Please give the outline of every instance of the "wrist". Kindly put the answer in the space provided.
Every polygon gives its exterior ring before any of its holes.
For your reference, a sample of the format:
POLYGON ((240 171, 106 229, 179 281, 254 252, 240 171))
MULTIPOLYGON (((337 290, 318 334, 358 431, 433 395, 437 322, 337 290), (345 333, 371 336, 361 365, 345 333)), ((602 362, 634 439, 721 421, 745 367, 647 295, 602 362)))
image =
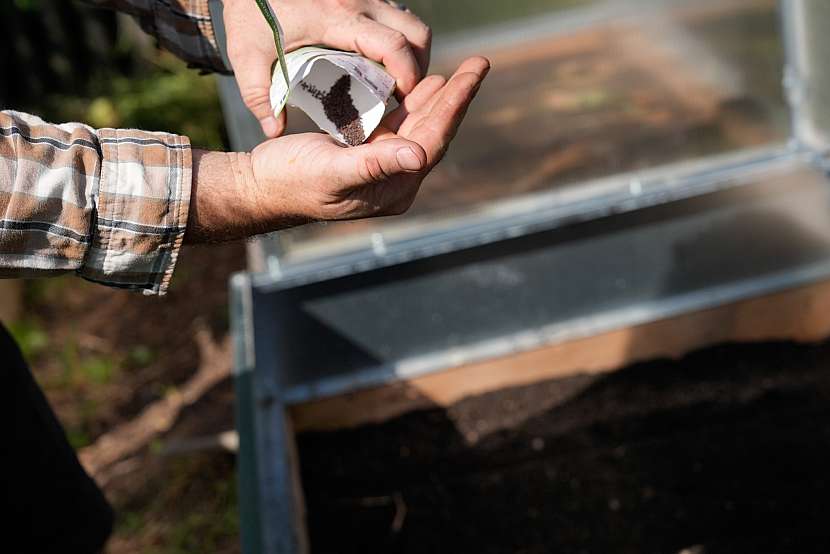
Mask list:
POLYGON ((287 199, 272 193, 266 183, 261 183, 255 178, 251 153, 228 153, 193 150, 193 176, 190 209, 185 241, 189 243, 217 242, 239 239, 270 232, 306 223, 310 219, 290 213, 286 208, 287 199))
POLYGON ((193 150, 193 178, 191 196, 190 212, 185 240, 191 243, 214 242, 239 239, 256 233, 255 226, 262 221, 257 212, 257 207, 248 201, 249 197, 245 192, 250 186, 252 177, 249 154, 216 152, 193 150))

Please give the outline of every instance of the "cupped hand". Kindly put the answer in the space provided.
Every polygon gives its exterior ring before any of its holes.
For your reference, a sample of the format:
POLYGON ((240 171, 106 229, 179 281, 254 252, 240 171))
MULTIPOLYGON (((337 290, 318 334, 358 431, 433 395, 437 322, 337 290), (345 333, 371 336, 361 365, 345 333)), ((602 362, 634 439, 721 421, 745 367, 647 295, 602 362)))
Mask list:
POLYGON ((260 216, 277 226, 279 221, 339 220, 401 214, 410 207, 424 178, 443 157, 490 67, 488 59, 473 57, 463 62, 449 81, 439 76, 430 76, 419 83, 396 110, 390 113, 366 143, 358 147, 346 148, 326 134, 310 133, 287 136, 268 141, 257 147, 251 154, 252 170, 260 216))
MULTIPOLYGON (((404 95, 409 94, 428 69, 431 43, 431 30, 417 16, 408 11, 404 11, 383 0, 269 0, 285 33, 286 52, 308 45, 322 45, 337 49, 357 52, 384 65, 395 79, 399 91, 404 95)), ((270 103, 271 67, 277 55, 272 33, 253 0, 224 0, 224 19, 227 35, 228 53, 245 103, 259 121, 266 136, 273 138, 281 134, 285 125, 284 110, 278 119, 274 116, 270 103)))

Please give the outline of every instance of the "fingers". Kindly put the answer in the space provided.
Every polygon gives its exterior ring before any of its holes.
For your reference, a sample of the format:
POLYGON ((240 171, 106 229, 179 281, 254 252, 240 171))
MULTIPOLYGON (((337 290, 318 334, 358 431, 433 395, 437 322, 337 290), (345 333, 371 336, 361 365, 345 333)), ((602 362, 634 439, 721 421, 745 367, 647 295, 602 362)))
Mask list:
POLYGON ((275 117, 270 103, 271 69, 276 53, 270 30, 262 17, 252 17, 257 11, 237 9, 240 3, 224 6, 225 23, 228 35, 228 54, 244 102, 248 108, 259 121, 265 135, 270 138, 276 137, 282 130, 280 123, 275 117))
MULTIPOLYGON (((480 56, 475 56, 470 58, 465 59, 456 70, 450 80, 468 73, 478 76, 479 80, 483 80, 489 71, 490 67, 490 63, 488 59, 480 56)), ((431 111, 436 104, 441 99, 441 95, 434 95, 421 109, 427 112, 431 111)))
POLYGON ((482 56, 473 56, 464 60, 454 74, 469 73, 475 73, 483 78, 489 72, 491 65, 488 59, 482 56))
POLYGON ((475 95, 480 81, 472 74, 467 73, 456 77, 445 88, 435 106, 420 124, 412 131, 412 139, 420 143, 427 152, 430 166, 437 164, 443 156, 455 135, 471 101, 475 95))
POLYGON ((434 95, 423 109, 428 111, 406 134, 408 138, 420 144, 426 150, 429 167, 434 166, 442 158, 448 147, 489 69, 489 61, 484 58, 476 57, 465 61, 439 93, 434 95))
POLYGON ((284 117, 282 123, 274 116, 270 101, 271 73, 273 57, 258 51, 241 53, 235 57, 230 57, 243 101, 259 122, 266 137, 273 138, 279 135, 284 128, 284 117))
POLYGON ((386 116, 383 122, 383 127, 393 132, 397 132, 401 125, 410 114, 420 109, 428 103, 442 88, 447 82, 445 78, 439 75, 432 75, 421 81, 410 94, 405 97, 398 108, 397 108, 386 116))
POLYGON ((382 1, 378 1, 373 7, 370 13, 374 20, 388 27, 399 31, 405 35, 414 53, 421 71, 421 75, 426 75, 429 66, 432 37, 431 28, 411 12, 402 10, 382 1))
POLYGON ((384 64, 389 73, 395 78, 398 89, 405 94, 410 93, 422 76, 421 68, 407 37, 404 33, 372 20, 364 15, 358 15, 350 23, 336 26, 328 30, 326 37, 326 43, 337 48, 356 51, 373 60, 384 64))

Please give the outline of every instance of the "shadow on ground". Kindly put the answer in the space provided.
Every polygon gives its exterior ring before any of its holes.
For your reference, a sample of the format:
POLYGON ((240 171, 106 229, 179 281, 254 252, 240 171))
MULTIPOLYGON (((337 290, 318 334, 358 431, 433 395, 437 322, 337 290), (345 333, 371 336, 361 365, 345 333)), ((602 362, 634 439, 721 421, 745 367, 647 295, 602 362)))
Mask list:
POLYGON ((299 440, 313 551, 317 554, 332 552, 428 552, 539 553, 556 552, 707 553, 825 551, 830 534, 826 516, 830 476, 830 343, 806 346, 789 343, 720 346, 692 354, 681 360, 645 362, 605 376, 585 376, 503 391, 466 400, 448 409, 427 409, 383 423, 340 432, 302 434, 299 440))

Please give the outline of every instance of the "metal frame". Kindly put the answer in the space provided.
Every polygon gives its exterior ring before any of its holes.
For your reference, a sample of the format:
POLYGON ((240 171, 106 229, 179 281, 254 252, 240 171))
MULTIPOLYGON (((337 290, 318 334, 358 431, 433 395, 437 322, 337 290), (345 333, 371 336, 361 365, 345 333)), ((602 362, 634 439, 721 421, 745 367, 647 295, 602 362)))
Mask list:
MULTIPOLYGON (((239 470, 243 550, 247 554, 308 552, 303 503, 288 406, 576 338, 698 310, 830 278, 830 200, 824 144, 805 105, 807 72, 795 14, 813 0, 782 0, 788 66, 786 80, 793 117, 793 140, 785 144, 600 180, 514 200, 463 216, 418 235, 403 227, 396 238, 375 237, 372 249, 356 249, 288 265, 280 264, 279 242, 268 240, 253 248, 261 263, 260 272, 234 275, 231 284, 238 428, 240 437, 239 470), (386 332, 390 327, 412 330, 405 342, 386 332), (485 318, 500 312, 511 326, 485 318)), ((247 148, 258 139, 256 122, 244 113, 232 80, 220 84, 229 116, 234 147, 247 148)))

